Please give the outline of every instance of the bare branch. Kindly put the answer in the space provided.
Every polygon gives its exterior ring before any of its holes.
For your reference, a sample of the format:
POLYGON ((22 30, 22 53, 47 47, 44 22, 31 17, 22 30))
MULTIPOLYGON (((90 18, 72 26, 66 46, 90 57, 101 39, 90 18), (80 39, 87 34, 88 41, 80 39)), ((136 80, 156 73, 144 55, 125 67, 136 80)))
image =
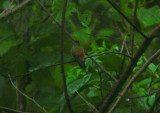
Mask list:
POLYGON ((12 81, 12 78, 11 80, 10 75, 8 75, 11 83, 14 88, 21 94, 25 97, 30 100, 38 106, 43 112, 47 113, 47 112, 40 104, 30 97, 26 95, 26 94, 22 92, 16 87, 12 81))
POLYGON ((85 103, 86 101, 86 103, 90 108, 93 112, 94 113, 98 113, 98 111, 94 105, 90 103, 81 96, 77 90, 76 92, 85 103))
POLYGON ((106 72, 104 73, 110 77, 110 78, 116 82, 117 82, 116 78, 111 75, 98 63, 85 51, 85 52, 88 57, 90 57, 91 60, 104 72, 106 72))
POLYGON ((123 90, 120 95, 121 95, 116 101, 112 107, 109 111, 108 113, 112 113, 120 101, 123 95, 126 93, 130 86, 136 79, 148 66, 148 65, 160 55, 160 48, 154 55, 150 57, 148 61, 144 64, 140 70, 136 72, 136 73, 130 80, 123 90))
POLYGON ((19 111, 12 109, 0 106, 0 111, 4 111, 10 113, 28 113, 30 112, 25 112, 19 111))
POLYGON ((12 14, 18 10, 22 8, 26 5, 31 1, 33 0, 26 0, 24 1, 17 6, 12 9, 0 14, 0 19, 1 19, 11 14, 12 14))
POLYGON ((63 58, 63 42, 64 38, 63 40, 64 34, 64 29, 65 17, 67 4, 67 0, 64 0, 64 2, 62 14, 62 22, 60 23, 62 23, 61 27, 61 31, 60 38, 61 36, 60 41, 60 59, 61 69, 61 73, 63 82, 63 86, 66 102, 70 113, 74 113, 73 112, 70 102, 68 94, 67 86, 66 82, 66 78, 64 70, 64 65, 63 61, 64 63, 63 58))
MULTIPOLYGON (((132 27, 132 31, 131 40, 131 56, 135 55, 134 54, 134 31, 135 31, 134 27, 132 27)), ((135 5, 133 19, 133 23, 136 24, 137 11, 138 1, 139 0, 135 0, 135 5)), ((133 113, 133 99, 131 99, 130 102, 130 113, 133 113)), ((133 96, 133 88, 131 83, 130 90, 130 98, 134 97, 133 96)), ((131 76, 132 78, 132 73, 131 76)))
POLYGON ((160 25, 156 27, 149 35, 149 37, 156 37, 160 36, 160 25))
POLYGON ((3 15, 7 10, 8 12, 8 10, 12 4, 14 0, 12 0, 7 7, 0 15, 3 15))
POLYGON ((141 30, 138 30, 140 29, 136 27, 127 17, 127 16, 124 15, 113 3, 109 0, 107 0, 110 4, 120 15, 124 17, 129 24, 137 30, 137 32, 139 32, 145 39, 149 39, 148 38, 141 30))
MULTIPOLYGON (((47 66, 41 67, 31 71, 24 74, 19 75, 15 75, 9 76, 14 79, 14 78, 26 76, 31 74, 40 70, 47 69, 47 68, 59 65, 61 64, 59 63, 55 64, 51 64, 47 66)), ((92 55, 89 56, 91 57, 85 57, 85 59, 92 57, 100 56, 106 54, 111 54, 109 53, 115 54, 119 54, 125 56, 126 56, 131 59, 132 59, 132 56, 130 56, 124 53, 118 52, 112 52, 108 51, 110 52, 106 51, 108 52, 103 52, 98 54, 92 55)), ((64 62, 63 64, 66 64, 75 62, 75 60, 71 60, 71 61, 64 62)), ((0 72, 1 75, 8 78, 7 74, 0 72)))

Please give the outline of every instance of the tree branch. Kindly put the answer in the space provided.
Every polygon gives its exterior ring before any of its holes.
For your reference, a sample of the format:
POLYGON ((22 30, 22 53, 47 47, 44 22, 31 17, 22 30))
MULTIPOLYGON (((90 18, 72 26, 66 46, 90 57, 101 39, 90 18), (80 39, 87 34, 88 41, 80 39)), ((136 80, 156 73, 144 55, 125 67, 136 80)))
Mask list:
POLYGON ((63 82, 63 86, 66 102, 70 113, 74 113, 73 112, 70 102, 67 89, 66 79, 64 70, 63 55, 63 44, 64 30, 65 17, 67 4, 67 0, 64 0, 64 2, 62 14, 62 22, 61 29, 61 33, 60 38, 61 36, 60 41, 60 59, 61 69, 61 73, 63 82))
MULTIPOLYGON (((28 72, 24 74, 19 75, 15 75, 9 76, 14 79, 14 78, 26 76, 31 74, 37 71, 45 69, 51 67, 56 66, 61 64, 59 63, 55 64, 53 64, 43 67, 41 67, 32 71, 28 72)), ((124 53, 118 52, 114 52, 110 51, 108 52, 104 52, 94 55, 90 55, 90 57, 85 57, 85 59, 92 57, 100 56, 106 54, 111 54, 109 53, 115 54, 119 54, 125 56, 126 56, 131 59, 132 59, 132 56, 128 55, 124 53)), ((66 64, 76 62, 75 60, 71 60, 71 61, 64 62, 63 64, 66 64)), ((7 74, 0 72, 1 75, 8 78, 7 74)))
MULTIPOLYGON (((120 79, 117 83, 114 84, 113 88, 112 88, 110 93, 106 99, 105 100, 103 104, 100 109, 100 113, 102 113, 106 112, 109 107, 116 97, 118 93, 128 78, 130 74, 131 74, 139 59, 145 51, 150 44, 154 38, 153 36, 155 35, 149 35, 149 38, 143 41, 143 42, 140 47, 135 54, 133 58, 130 62, 125 71, 122 75, 120 79)), ((151 33, 153 33, 155 29, 154 29, 151 33)), ((159 29, 157 29, 155 30, 159 30, 160 28, 159 26, 159 29)))
POLYGON ((12 14, 18 10, 22 8, 26 5, 31 1, 33 0, 26 0, 24 1, 17 6, 12 9, 0 14, 0 19, 1 19, 11 14, 12 14))
POLYGON ((14 88, 21 94, 25 97, 30 100, 34 103, 45 113, 47 113, 47 112, 40 104, 30 97, 21 91, 16 87, 12 81, 12 78, 11 80, 10 75, 8 75, 11 83, 14 88))
POLYGON ((0 106, 0 111, 4 111, 10 113, 28 113, 30 112, 25 112, 19 111, 12 109, 0 106))
MULTIPOLYGON (((131 40, 131 56, 135 55, 134 54, 134 32, 135 30, 133 26, 132 29, 132 33, 131 37, 132 35, 131 40)), ((135 0, 135 5, 133 19, 133 23, 136 24, 137 11, 138 1, 139 0, 135 0)), ((133 99, 131 99, 130 102, 130 113, 133 113, 133 99)), ((134 97, 133 96, 133 88, 131 83, 130 90, 130 98, 134 97)), ((132 73, 131 76, 132 78, 132 73)))
POLYGON ((109 111, 108 113, 112 113, 120 101, 122 97, 127 91, 131 85, 136 79, 148 66, 148 65, 160 55, 160 48, 154 55, 150 57, 148 61, 144 64, 140 70, 136 72, 136 73, 130 80, 123 90, 120 95, 121 95, 116 101, 112 107, 109 111))
POLYGON ((113 3, 109 0, 107 0, 112 7, 123 17, 124 17, 129 24, 137 30, 137 32, 139 32, 145 39, 149 39, 148 38, 141 30, 138 30, 140 29, 136 27, 127 17, 127 16, 124 15, 113 3))

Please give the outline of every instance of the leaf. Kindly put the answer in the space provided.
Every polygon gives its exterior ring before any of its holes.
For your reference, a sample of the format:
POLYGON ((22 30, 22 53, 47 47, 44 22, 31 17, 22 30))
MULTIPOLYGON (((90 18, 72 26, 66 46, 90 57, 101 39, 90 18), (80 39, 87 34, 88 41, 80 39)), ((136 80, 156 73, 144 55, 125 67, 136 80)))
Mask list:
POLYGON ((150 84, 150 83, 152 79, 151 77, 149 78, 144 79, 136 84, 140 87, 145 86, 149 84, 150 84))
POLYGON ((158 67, 159 66, 157 66, 152 63, 148 66, 149 68, 152 72, 153 73, 155 73, 158 67))
POLYGON ((92 12, 88 10, 86 10, 82 13, 81 14, 78 10, 77 13, 78 11, 78 17, 82 24, 82 25, 86 27, 90 24, 91 20, 92 12))
POLYGON ((143 7, 139 9, 137 13, 139 14, 137 15, 139 20, 143 23, 144 27, 148 27, 158 23, 160 23, 160 10, 158 6, 155 6, 149 9, 147 9, 143 7))
MULTIPOLYGON (((68 89, 68 94, 70 98, 75 92, 76 94, 76 90, 77 91, 86 84, 89 80, 91 76, 91 74, 89 74, 83 77, 83 78, 76 81, 69 85, 67 89, 68 89)), ((62 113, 62 111, 64 107, 65 100, 64 96, 64 92, 60 100, 61 104, 60 111, 60 113, 62 113)))

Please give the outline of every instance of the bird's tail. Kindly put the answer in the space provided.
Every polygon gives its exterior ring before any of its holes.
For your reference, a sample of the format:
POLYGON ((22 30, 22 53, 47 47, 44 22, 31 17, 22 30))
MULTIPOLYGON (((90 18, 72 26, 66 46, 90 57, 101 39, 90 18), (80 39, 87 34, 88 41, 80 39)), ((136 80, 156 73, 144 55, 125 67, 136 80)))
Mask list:
POLYGON ((78 63, 81 68, 85 69, 85 61, 79 60, 78 63))

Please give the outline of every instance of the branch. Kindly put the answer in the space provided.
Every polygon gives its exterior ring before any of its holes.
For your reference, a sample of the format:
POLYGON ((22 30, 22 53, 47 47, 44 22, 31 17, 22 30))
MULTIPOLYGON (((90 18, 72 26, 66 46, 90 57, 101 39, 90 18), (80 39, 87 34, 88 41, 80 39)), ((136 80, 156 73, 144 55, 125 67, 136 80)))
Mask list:
POLYGON ((90 108, 93 112, 94 113, 98 113, 98 111, 94 105, 90 103, 81 96, 77 90, 76 92, 79 96, 90 108))
POLYGON ((14 0, 12 0, 4 11, 0 13, 0 15, 3 15, 7 10, 8 12, 8 10, 12 4, 14 0))
MULTIPOLYGON (((61 64, 59 63, 55 64, 53 64, 43 67, 41 67, 32 71, 28 72, 24 74, 19 75, 15 75, 9 76, 14 79, 14 78, 26 76, 31 74, 37 71, 45 69, 51 67, 56 66, 61 64)), ((85 59, 87 59, 91 57, 101 56, 101 55, 113 53, 114 54, 119 54, 125 56, 126 56, 131 59, 132 59, 132 56, 128 55, 124 53, 118 52, 104 52, 94 55, 90 55, 90 57, 85 57, 85 59)), ((76 62, 75 60, 71 60, 71 61, 64 62, 63 64, 66 64, 76 62)), ((8 78, 8 76, 4 73, 0 72, 1 75, 8 78)))
POLYGON ((63 83, 63 87, 66 101, 68 108, 70 113, 74 113, 73 112, 70 102, 67 89, 66 79, 64 70, 63 55, 63 42, 64 38, 63 40, 64 33, 64 29, 65 17, 67 4, 67 0, 64 0, 64 4, 62 14, 62 20, 61 24, 62 22, 61 29, 61 33, 60 38, 61 36, 60 41, 60 57, 61 71, 63 83))
POLYGON ((116 82, 117 82, 116 78, 111 75, 98 63, 85 51, 86 55, 98 66, 101 70, 113 80, 116 82))
POLYGON ((39 104, 37 104, 39 103, 35 101, 35 100, 28 96, 24 93, 19 90, 14 84, 12 81, 12 78, 11 80, 10 75, 8 75, 11 83, 14 88, 21 94, 25 97, 30 100, 38 106, 43 112, 47 113, 47 111, 39 104))
POLYGON ((118 54, 129 57, 131 60, 133 57, 127 54, 119 52, 115 52, 109 51, 110 52, 106 51, 108 52, 104 52, 94 55, 89 55, 91 56, 85 58, 89 58, 98 56, 111 53, 118 54))
POLYGON ((33 0, 25 0, 25 1, 21 3, 17 6, 12 9, 5 12, 6 13, 1 13, 0 15, 0 19, 1 19, 11 14, 12 14, 18 10, 22 8, 26 5, 31 1, 33 0))
MULTIPOLYGON (((90 57, 90 58, 102 71, 112 79, 112 80, 117 81, 112 75, 111 75, 99 64, 91 57, 89 55, 86 50, 85 52, 88 57, 90 57)), ((37 0, 38 5, 47 13, 58 26, 59 27, 61 28, 61 26, 57 21, 50 13, 39 1, 40 0, 37 0)), ((67 35, 69 35, 69 36, 73 42, 75 41, 68 31, 66 30, 64 30, 67 35)))
MULTIPOLYGON (((140 47, 135 54, 133 58, 130 62, 125 71, 122 75, 119 81, 118 82, 114 84, 113 88, 112 88, 110 93, 106 99, 105 100, 103 104, 100 109, 100 113, 102 113, 106 112, 109 107, 116 97, 121 88, 122 88, 124 84, 128 78, 130 74, 131 74, 139 59, 145 51, 150 44, 154 38, 152 35, 149 35, 149 38, 143 41, 143 42, 140 47)), ((155 28, 154 30, 150 33, 154 32, 155 28)), ((159 28, 160 30, 160 27, 159 28)))
POLYGON ((113 3, 109 0, 107 0, 112 7, 123 17, 124 17, 129 24, 137 30, 137 32, 139 32, 145 39, 149 39, 148 38, 141 30, 138 30, 140 29, 136 27, 127 17, 127 16, 124 15, 113 3))
MULTIPOLYGON (((37 4, 46 12, 57 25, 57 26, 61 28, 60 22, 59 24, 58 22, 52 15, 43 5, 43 4, 40 3, 39 0, 36 0, 37 4)), ((71 36, 69 32, 64 29, 65 32, 68 36, 69 34, 69 36, 74 43, 74 40, 72 36, 71 36)))
POLYGON ((136 99, 148 97, 160 91, 160 88, 158 88, 158 89, 152 92, 149 92, 149 94, 142 95, 133 97, 125 97, 122 95, 118 95, 124 98, 131 99, 136 99))
POLYGON ((0 111, 4 111, 10 113, 28 113, 30 112, 25 112, 19 111, 12 109, 0 106, 0 111))
POLYGON ((116 101, 112 107, 109 111, 108 113, 112 113, 120 101, 122 97, 127 91, 131 85, 136 79, 148 66, 148 65, 160 55, 160 48, 154 55, 150 57, 148 61, 144 64, 140 70, 136 72, 136 73, 130 80, 123 90, 120 95, 121 95, 116 101))
POLYGON ((159 37, 160 35, 160 25, 156 27, 149 35, 149 37, 159 37))
MULTIPOLYGON (((135 31, 134 27, 132 27, 132 31, 131 40, 131 56, 135 55, 134 54, 134 31, 135 31)), ((138 1, 139 0, 135 0, 135 5, 133 19, 133 23, 136 24, 137 11, 138 1)), ((133 113, 133 99, 131 99, 130 102, 130 113, 133 113)), ((131 83, 130 90, 130 98, 134 97, 133 96, 133 88, 131 83)), ((132 75, 131 76, 132 78, 132 75)))

